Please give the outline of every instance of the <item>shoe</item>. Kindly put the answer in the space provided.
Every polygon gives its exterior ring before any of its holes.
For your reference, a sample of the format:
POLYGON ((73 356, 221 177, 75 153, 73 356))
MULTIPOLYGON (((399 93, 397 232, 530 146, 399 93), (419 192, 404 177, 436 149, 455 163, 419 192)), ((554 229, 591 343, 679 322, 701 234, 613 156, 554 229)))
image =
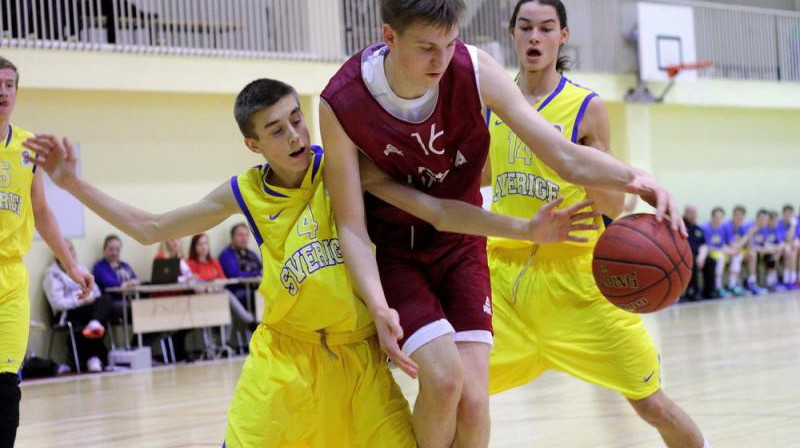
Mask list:
POLYGON ((748 283, 747 288, 750 293, 754 295, 763 295, 767 293, 767 289, 761 287, 754 283, 748 283))
POLYGON ((103 368, 101 360, 97 357, 92 357, 87 360, 87 371, 93 373, 98 373, 103 371, 103 368))
POLYGON ((745 289, 738 285, 737 285, 730 289, 730 290, 734 296, 739 297, 745 296, 747 292, 745 289))
POLYGON ((82 331, 82 335, 87 339, 99 339, 104 338, 105 330, 102 324, 98 321, 93 319, 84 327, 82 331))
POLYGON ((727 298, 731 296, 731 293, 727 290, 723 288, 722 288, 715 290, 714 297, 717 298, 727 298))
POLYGON ((782 284, 781 283, 777 283, 768 289, 773 292, 781 292, 786 291, 786 287, 782 284))

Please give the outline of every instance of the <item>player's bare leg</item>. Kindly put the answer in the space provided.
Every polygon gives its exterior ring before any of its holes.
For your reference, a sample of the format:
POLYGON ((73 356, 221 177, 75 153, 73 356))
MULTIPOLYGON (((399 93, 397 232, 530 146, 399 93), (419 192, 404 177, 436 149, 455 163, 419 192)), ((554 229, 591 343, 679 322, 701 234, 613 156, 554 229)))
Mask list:
POLYGON ((784 262, 783 283, 788 287, 792 287, 796 280, 795 276, 797 255, 796 248, 793 244, 788 243, 785 244, 782 257, 784 262))
POLYGON ((639 416, 659 431, 667 447, 672 448, 704 448, 706 442, 700 430, 687 413, 665 395, 661 389, 643 400, 628 400, 639 416))
POLYGON ((447 334, 432 341, 415 350, 411 357, 418 365, 419 394, 415 403, 412 418, 414 432, 419 448, 447 448, 451 446, 456 430, 457 408, 462 391, 464 372, 458 350, 451 334, 447 334))
POLYGON ((475 342, 457 342, 464 368, 464 383, 460 401, 458 407, 458 415, 455 440, 452 448, 485 448, 489 445, 490 429, 489 402, 488 388, 489 380, 489 357, 491 346, 485 343, 475 342))
POLYGON ((746 287, 753 293, 757 293, 759 290, 757 283, 758 267, 758 254, 755 248, 750 248, 747 253, 746 260, 747 260, 748 276, 746 287))

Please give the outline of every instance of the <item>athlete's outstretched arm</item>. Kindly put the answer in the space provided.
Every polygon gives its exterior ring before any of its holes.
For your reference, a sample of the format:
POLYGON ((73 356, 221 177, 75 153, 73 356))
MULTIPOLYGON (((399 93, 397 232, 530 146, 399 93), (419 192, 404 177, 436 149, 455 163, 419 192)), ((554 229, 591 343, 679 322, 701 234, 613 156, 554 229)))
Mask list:
POLYGON ((90 295, 94 287, 94 277, 79 266, 73 258, 67 247, 55 217, 46 200, 44 185, 41 172, 37 169, 31 189, 31 203, 33 208, 35 228, 43 239, 51 249, 71 279, 81 286, 80 300, 90 295))
POLYGON ((589 187, 629 192, 640 196, 647 202, 656 207, 656 216, 661 220, 667 213, 671 216, 672 227, 687 236, 686 230, 676 204, 670 194, 647 172, 624 164, 608 154, 575 144, 566 139, 538 114, 532 112, 530 106, 504 69, 486 52, 478 50, 480 93, 485 103, 530 147, 533 152, 569 182, 589 187))
POLYGON ((381 199, 415 216, 428 222, 440 231, 486 236, 495 236, 533 241, 539 243, 554 243, 564 241, 587 242, 586 238, 573 235, 572 232, 598 229, 597 225, 578 224, 583 220, 598 217, 599 213, 591 211, 581 211, 592 205, 592 201, 584 201, 563 210, 555 210, 563 201, 563 197, 547 204, 530 220, 493 213, 484 209, 462 201, 437 198, 393 180, 362 154, 359 159, 361 174, 361 183, 364 189, 381 199))
POLYGON ((412 377, 416 377, 417 365, 400 348, 398 342, 403 336, 397 312, 388 306, 380 279, 377 263, 366 227, 365 214, 359 170, 358 149, 347 135, 327 103, 323 99, 320 103, 320 123, 323 145, 326 151, 326 161, 323 173, 326 185, 331 197, 333 212, 342 246, 343 255, 354 286, 371 312, 377 328, 381 347, 401 369, 412 377))
MULTIPOLYGON (((593 97, 589 103, 579 129, 580 143, 586 146, 597 149, 611 155, 610 134, 610 125, 605 105, 599 97, 593 97)), ((587 196, 594 201, 598 210, 607 216, 614 218, 622 213, 625 200, 625 194, 618 191, 607 190, 587 187, 587 196)))
POLYGON ((176 238, 200 233, 218 224, 231 215, 240 211, 228 181, 222 184, 197 203, 159 214, 150 213, 127 204, 108 195, 78 176, 76 168, 77 158, 71 144, 65 139, 59 139, 52 135, 43 134, 28 140, 23 144, 36 152, 35 164, 46 171, 56 184, 70 193, 102 218, 139 242, 145 245, 176 238))

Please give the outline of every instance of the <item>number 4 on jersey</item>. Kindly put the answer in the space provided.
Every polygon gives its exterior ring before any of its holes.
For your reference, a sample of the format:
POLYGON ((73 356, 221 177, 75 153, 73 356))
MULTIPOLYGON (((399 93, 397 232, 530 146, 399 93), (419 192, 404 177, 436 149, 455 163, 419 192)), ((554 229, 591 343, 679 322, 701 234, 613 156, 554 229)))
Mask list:
POLYGON ((301 217, 298 222, 297 227, 298 236, 307 235, 310 240, 313 240, 317 238, 318 222, 317 222, 309 205, 307 203, 306 211, 301 217))

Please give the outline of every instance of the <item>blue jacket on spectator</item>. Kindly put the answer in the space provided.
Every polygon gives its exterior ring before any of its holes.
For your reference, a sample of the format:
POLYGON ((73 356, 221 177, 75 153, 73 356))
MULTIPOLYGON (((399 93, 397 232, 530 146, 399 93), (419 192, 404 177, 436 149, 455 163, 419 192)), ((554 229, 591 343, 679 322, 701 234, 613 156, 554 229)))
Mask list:
POLYGON ((137 278, 136 274, 132 268, 127 263, 120 261, 117 268, 112 267, 110 263, 104 259, 100 259, 94 266, 92 272, 98 285, 104 294, 106 289, 112 287, 120 287, 125 282, 137 278))
POLYGON ((256 277, 262 275, 262 264, 259 256, 254 252, 246 248, 242 250, 236 250, 231 246, 229 246, 221 252, 218 259, 225 273, 228 278, 256 277))

